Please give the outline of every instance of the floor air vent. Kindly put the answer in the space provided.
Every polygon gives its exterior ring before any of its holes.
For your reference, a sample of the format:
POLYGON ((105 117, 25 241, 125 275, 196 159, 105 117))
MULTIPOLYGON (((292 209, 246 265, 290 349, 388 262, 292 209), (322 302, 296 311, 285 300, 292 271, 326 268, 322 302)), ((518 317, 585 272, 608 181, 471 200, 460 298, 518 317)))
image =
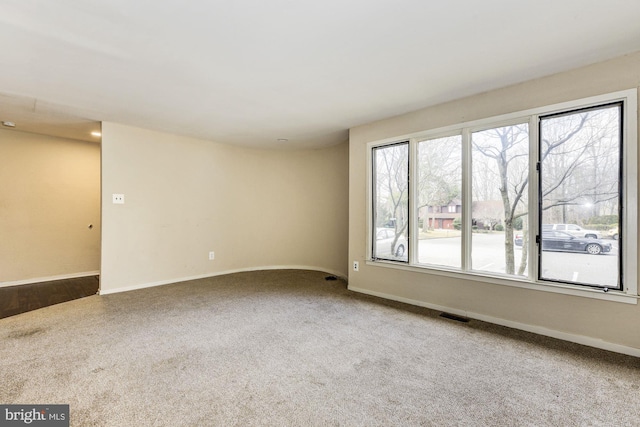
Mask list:
POLYGON ((442 312, 439 317, 443 317, 452 320, 460 322, 467 323, 469 322, 469 319, 464 317, 458 316, 450 313, 442 312))

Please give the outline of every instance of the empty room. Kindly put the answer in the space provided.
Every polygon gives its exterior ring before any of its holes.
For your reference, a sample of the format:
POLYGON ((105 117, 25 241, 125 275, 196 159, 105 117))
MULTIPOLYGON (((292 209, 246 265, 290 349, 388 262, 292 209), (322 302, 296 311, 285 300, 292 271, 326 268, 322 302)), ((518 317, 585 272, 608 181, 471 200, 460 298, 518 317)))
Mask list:
POLYGON ((195 2, 55 1, 1 1, 0 121, 0 425, 146 426, 253 425, 296 426, 637 425, 640 402, 640 318, 638 278, 638 156, 640 65, 640 4, 636 1, 455 1, 195 2))

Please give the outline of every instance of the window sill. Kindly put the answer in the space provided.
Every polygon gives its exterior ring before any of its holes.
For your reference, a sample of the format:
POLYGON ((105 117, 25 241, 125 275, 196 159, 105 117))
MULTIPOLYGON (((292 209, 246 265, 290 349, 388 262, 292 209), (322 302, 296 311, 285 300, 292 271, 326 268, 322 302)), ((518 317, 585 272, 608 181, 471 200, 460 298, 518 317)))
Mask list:
POLYGON ((615 290, 606 291, 593 288, 584 288, 579 286, 564 284, 560 284, 549 282, 531 282, 525 278, 521 279, 497 274, 493 275, 486 273, 462 272, 457 270, 437 269, 426 266, 404 265, 389 261, 375 260, 367 260, 366 264, 370 266, 395 269, 413 272, 417 273, 441 276, 487 283, 497 285, 515 287, 544 292, 548 292, 595 299, 636 305, 640 296, 624 293, 626 292, 615 290))

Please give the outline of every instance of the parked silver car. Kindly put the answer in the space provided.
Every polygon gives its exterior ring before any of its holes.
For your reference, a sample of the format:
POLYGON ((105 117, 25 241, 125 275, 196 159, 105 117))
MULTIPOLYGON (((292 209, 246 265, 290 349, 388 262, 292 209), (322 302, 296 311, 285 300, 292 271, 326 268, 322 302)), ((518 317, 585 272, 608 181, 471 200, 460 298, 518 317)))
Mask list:
POLYGON ((403 234, 399 236, 393 252, 392 251, 392 245, 395 238, 395 228, 377 228, 376 233, 376 239, 375 246, 376 250, 375 257, 381 257, 402 258, 406 257, 407 245, 406 239, 403 234))
POLYGON ((601 233, 600 231, 585 229, 575 224, 542 224, 542 231, 561 231, 569 234, 576 237, 588 238, 599 239, 601 238, 601 233))

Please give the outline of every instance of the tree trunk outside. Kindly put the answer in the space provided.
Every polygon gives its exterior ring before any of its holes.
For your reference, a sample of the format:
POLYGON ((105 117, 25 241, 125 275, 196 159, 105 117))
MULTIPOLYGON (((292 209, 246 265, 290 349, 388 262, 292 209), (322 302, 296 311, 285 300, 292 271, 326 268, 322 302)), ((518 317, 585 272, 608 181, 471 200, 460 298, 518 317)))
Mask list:
POLYGON ((522 250, 519 269, 517 275, 523 275, 527 265, 528 259, 528 229, 523 226, 522 235, 522 250))
POLYGON ((513 216, 508 191, 508 184, 507 163, 505 157, 503 156, 498 159, 498 163, 501 181, 500 192, 502 199, 505 216, 505 243, 504 247, 505 255, 505 269, 506 274, 514 275, 515 270, 514 247, 513 220, 513 216))
POLYGON ((505 253, 506 273, 513 275, 515 271, 514 242, 514 235, 513 222, 512 218, 508 218, 510 219, 505 219, 505 253))

